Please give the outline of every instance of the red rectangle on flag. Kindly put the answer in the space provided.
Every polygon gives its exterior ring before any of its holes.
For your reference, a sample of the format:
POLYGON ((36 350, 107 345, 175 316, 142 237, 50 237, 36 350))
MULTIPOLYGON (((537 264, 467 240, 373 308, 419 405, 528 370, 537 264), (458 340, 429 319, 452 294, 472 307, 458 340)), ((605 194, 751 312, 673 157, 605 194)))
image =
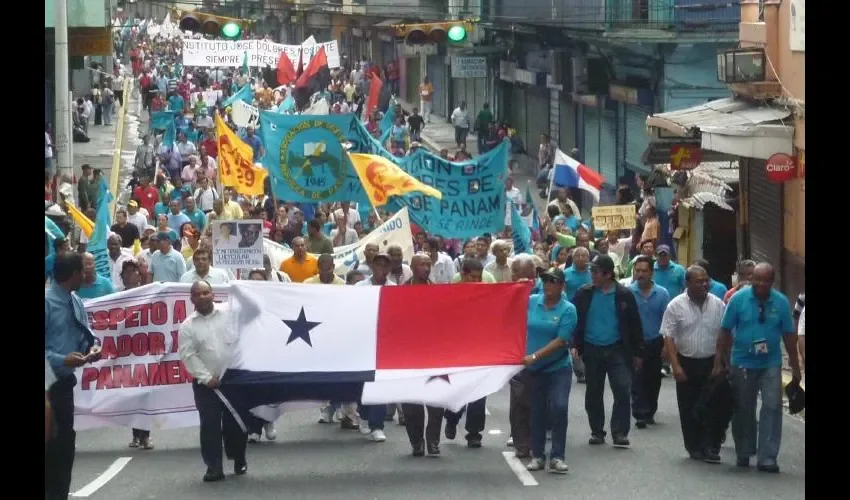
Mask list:
POLYGON ((377 333, 377 369, 417 369, 511 365, 520 364, 526 353, 527 304, 531 287, 530 283, 429 285, 383 287, 380 296, 377 333))

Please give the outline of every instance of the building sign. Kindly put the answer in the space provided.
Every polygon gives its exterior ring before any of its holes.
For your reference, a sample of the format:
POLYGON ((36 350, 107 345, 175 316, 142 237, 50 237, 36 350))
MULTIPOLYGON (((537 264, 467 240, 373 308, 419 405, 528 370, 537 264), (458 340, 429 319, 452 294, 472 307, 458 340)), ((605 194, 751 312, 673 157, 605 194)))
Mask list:
POLYGON ((515 80, 516 63, 514 62, 501 60, 499 66, 499 79, 508 82, 513 83, 515 80))
POLYGON ((653 103, 652 92, 648 89, 628 87, 628 86, 613 84, 609 84, 609 98, 615 101, 621 102, 625 104, 651 107, 653 103))
POLYGON ((670 151, 670 168, 675 171, 680 170, 691 170, 697 167, 702 162, 702 151, 699 146, 691 145, 672 145, 670 151))
POLYGON ((771 182, 778 183, 783 183, 792 180, 797 177, 797 166, 795 158, 783 153, 776 153, 769 158, 766 163, 766 169, 768 178, 771 182))
POLYGON ((593 94, 582 94, 573 92, 571 95, 573 102, 580 104, 584 106, 593 107, 597 107, 601 104, 598 96, 593 94))
POLYGON ((537 77, 536 73, 534 72, 522 69, 515 69, 515 81, 519 83, 524 83, 528 85, 536 85, 537 77))
POLYGON ((635 209, 634 205, 611 205, 609 206, 597 206, 592 208, 592 221, 594 229, 600 231, 634 229, 636 225, 635 213, 635 209))
POLYGON ((487 74, 487 64, 486 57, 476 56, 454 56, 452 59, 452 78, 486 78, 487 74))
POLYGON ((436 55, 438 51, 437 49, 437 45, 432 43, 433 44, 423 44, 419 45, 405 44, 403 46, 403 53, 405 57, 415 57, 421 55, 436 55))
POLYGON ((69 56, 75 57, 90 56, 111 56, 114 50, 112 36, 109 28, 69 28, 68 37, 68 46, 69 56))
POLYGON ((790 16, 789 37, 790 47, 792 51, 805 52, 805 0, 791 0, 790 4, 790 16))

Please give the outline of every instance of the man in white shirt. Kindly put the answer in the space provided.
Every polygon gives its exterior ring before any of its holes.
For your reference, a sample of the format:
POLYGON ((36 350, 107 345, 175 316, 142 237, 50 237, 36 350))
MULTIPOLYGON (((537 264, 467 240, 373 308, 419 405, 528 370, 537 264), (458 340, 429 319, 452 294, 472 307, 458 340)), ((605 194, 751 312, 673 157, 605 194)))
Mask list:
POLYGON ((345 217, 348 228, 353 230, 355 225, 361 221, 359 212, 357 210, 351 209, 351 203, 347 201, 340 203, 340 207, 333 212, 332 217, 332 222, 336 222, 340 218, 345 217))
MULTIPOLYGON (((513 185, 513 179, 509 176, 505 181, 506 208, 505 223, 506 226, 511 226, 511 209, 512 205, 519 205, 523 203, 522 194, 520 190, 513 185)), ((518 208, 519 213, 523 212, 518 208)))
POLYGON ((234 473, 239 476, 247 473, 246 449, 247 436, 214 391, 220 384, 220 379, 230 364, 232 356, 230 344, 236 336, 232 333, 229 313, 214 307, 214 297, 210 283, 198 280, 191 286, 191 300, 196 310, 180 325, 178 337, 179 346, 178 353, 186 368, 194 378, 192 384, 195 402, 200 418, 200 438, 201 454, 208 469, 202 479, 207 483, 224 480, 222 452, 222 437, 228 452, 228 456, 234 460, 234 473))
POLYGON ((717 342, 725 309, 724 301, 708 293, 710 280, 706 271, 699 266, 690 266, 686 273, 686 291, 671 300, 663 316, 661 328, 677 389, 677 398, 685 447, 692 459, 715 463, 720 463, 719 451, 729 420, 724 414, 730 409, 714 408, 712 422, 701 422, 693 416, 693 410, 705 388, 710 382, 717 342))
POLYGON ((211 284, 217 285, 221 285, 230 283, 230 278, 227 272, 224 270, 211 267, 212 255, 209 249, 201 247, 195 250, 192 259, 194 265, 193 269, 188 271, 181 276, 180 283, 194 283, 198 281, 206 281, 211 284))
POLYGON ((135 200, 130 200, 127 205, 128 211, 128 222, 134 225, 138 228, 140 236, 148 226, 147 218, 139 209, 139 203, 135 200))
POLYGON ((454 109, 450 117, 451 122, 455 130, 455 141, 458 148, 466 144, 466 139, 469 132, 470 126, 469 114, 466 108, 466 101, 461 101, 460 105, 454 109))
POLYGON ((124 261, 134 259, 131 249, 122 247, 122 242, 121 238, 118 234, 112 233, 108 236, 107 243, 107 248, 109 257, 110 275, 114 291, 116 292, 124 290, 123 279, 122 281, 121 274, 124 261))
POLYGON ((431 259, 432 265, 429 278, 434 284, 446 284, 451 283, 455 273, 454 263, 450 256, 440 251, 439 239, 432 237, 428 237, 423 247, 423 251, 429 255, 431 259))

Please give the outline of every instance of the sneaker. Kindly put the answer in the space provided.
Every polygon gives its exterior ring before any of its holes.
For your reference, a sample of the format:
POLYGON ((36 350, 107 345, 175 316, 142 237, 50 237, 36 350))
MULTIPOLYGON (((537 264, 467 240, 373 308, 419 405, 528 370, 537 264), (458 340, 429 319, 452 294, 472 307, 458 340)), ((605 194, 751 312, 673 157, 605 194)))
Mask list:
POLYGON ((703 461, 707 463, 716 464, 721 463, 721 458, 717 450, 706 450, 703 454, 704 456, 703 461))
POLYGON ((474 436, 476 437, 471 437, 467 438, 467 447, 473 449, 477 449, 482 447, 482 438, 479 436, 474 436))
POLYGON ((569 467, 563 459, 555 458, 550 459, 549 466, 549 472, 559 474, 565 474, 569 471, 569 467))
POLYGON ((426 446, 429 457, 436 458, 440 456, 441 454, 439 443, 433 442, 429 442, 426 446))
POLYGON ((333 423, 334 419, 334 409, 329 405, 324 407, 320 410, 320 414, 319 418, 318 423, 323 424, 329 424, 333 423))
POLYGON ((544 463, 543 459, 539 458, 532 458, 526 466, 527 471, 538 471, 543 470, 545 464, 544 463))
POLYGON ((647 427, 648 422, 644 420, 637 420, 635 424, 636 428, 641 429, 646 429, 647 427))
POLYGON ((151 438, 147 437, 149 438, 143 439, 140 442, 140 443, 139 447, 146 450, 150 450, 154 449, 154 446, 151 438))
POLYGON ((276 432, 275 423, 266 423, 263 427, 264 432, 267 440, 271 441, 275 441, 277 436, 276 432))
POLYGON ((386 441, 386 436, 383 430, 379 429, 374 429, 376 430, 371 431, 371 438, 373 442, 382 442, 386 441))
POLYGON ((689 452, 689 456, 692 460, 703 461, 705 460, 705 456, 702 452, 698 451, 693 451, 695 452, 689 452))
POLYGON ((588 442, 589 445, 601 445, 605 443, 605 436, 603 435, 591 435, 591 436, 588 442))
POLYGON ((133 448, 138 448, 140 444, 140 440, 137 438, 133 438, 133 440, 129 443, 128 447, 133 448))
POLYGON ((367 421, 362 421, 359 428, 361 434, 366 435, 371 434, 372 431, 367 421))
POLYGON ((259 434, 255 434, 253 433, 248 435, 248 443, 257 443, 260 441, 261 437, 259 434))
POLYGON ((619 437, 613 437, 613 447, 621 449, 630 449, 630 442, 627 436, 621 436, 619 437))
POLYGON ((779 473, 780 469, 778 465, 774 463, 770 464, 759 464, 757 467, 758 471, 772 473, 779 473))
POLYGON ((514 447, 514 444, 513 437, 509 437, 509 438, 506 443, 506 446, 509 447, 514 447))
POLYGON ((423 457, 425 454, 425 447, 424 443, 421 442, 416 444, 412 445, 412 456, 417 457, 423 457))
POLYGON ((355 430, 359 429, 359 425, 356 424, 352 419, 345 415, 340 421, 340 425, 341 429, 348 430, 355 430))

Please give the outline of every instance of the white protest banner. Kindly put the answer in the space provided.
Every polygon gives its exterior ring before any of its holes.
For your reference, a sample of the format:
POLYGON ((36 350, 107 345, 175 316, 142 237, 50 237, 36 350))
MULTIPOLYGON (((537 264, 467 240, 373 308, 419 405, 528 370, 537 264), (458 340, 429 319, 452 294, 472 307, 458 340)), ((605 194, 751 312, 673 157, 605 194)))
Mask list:
POLYGON ((297 65, 303 48, 303 57, 302 61, 305 67, 320 48, 324 46, 329 68, 336 68, 340 66, 340 56, 338 43, 336 40, 304 46, 279 44, 268 40, 199 40, 183 38, 182 61, 184 66, 205 67, 240 67, 246 54, 248 58, 248 66, 262 68, 268 65, 272 68, 276 68, 280 54, 285 53, 292 62, 293 66, 297 65))
MULTIPOLYGON (((341 276, 354 267, 355 262, 362 262, 364 258, 365 244, 372 243, 378 244, 380 252, 385 252, 390 245, 400 245, 405 263, 409 263, 414 254, 412 234, 407 209, 405 207, 358 242, 353 244, 334 248, 335 273, 341 276)), ((271 263, 273 269, 279 269, 281 262, 293 255, 293 251, 269 239, 263 239, 263 251, 269 255, 271 263)))
POLYGON ((259 127, 259 109, 240 100, 238 100, 232 103, 231 115, 233 122, 239 127, 247 127, 251 126, 255 129, 259 127))
POLYGON ((213 221, 213 266, 218 268, 229 269, 263 268, 263 251, 262 220, 235 220, 233 221, 213 221))
MULTIPOLYGON (((190 285, 168 284, 171 293, 163 294, 165 284, 154 283, 146 286, 91 300, 84 301, 92 332, 101 342, 103 356, 99 362, 79 368, 76 373, 79 382, 74 389, 75 411, 75 429, 80 430, 112 426, 124 426, 148 430, 155 428, 176 428, 198 425, 198 417, 194 402, 190 376, 178 356, 178 331, 180 323, 195 310, 189 295, 190 285)), ((229 302, 229 293, 216 292, 216 301, 229 302)))

